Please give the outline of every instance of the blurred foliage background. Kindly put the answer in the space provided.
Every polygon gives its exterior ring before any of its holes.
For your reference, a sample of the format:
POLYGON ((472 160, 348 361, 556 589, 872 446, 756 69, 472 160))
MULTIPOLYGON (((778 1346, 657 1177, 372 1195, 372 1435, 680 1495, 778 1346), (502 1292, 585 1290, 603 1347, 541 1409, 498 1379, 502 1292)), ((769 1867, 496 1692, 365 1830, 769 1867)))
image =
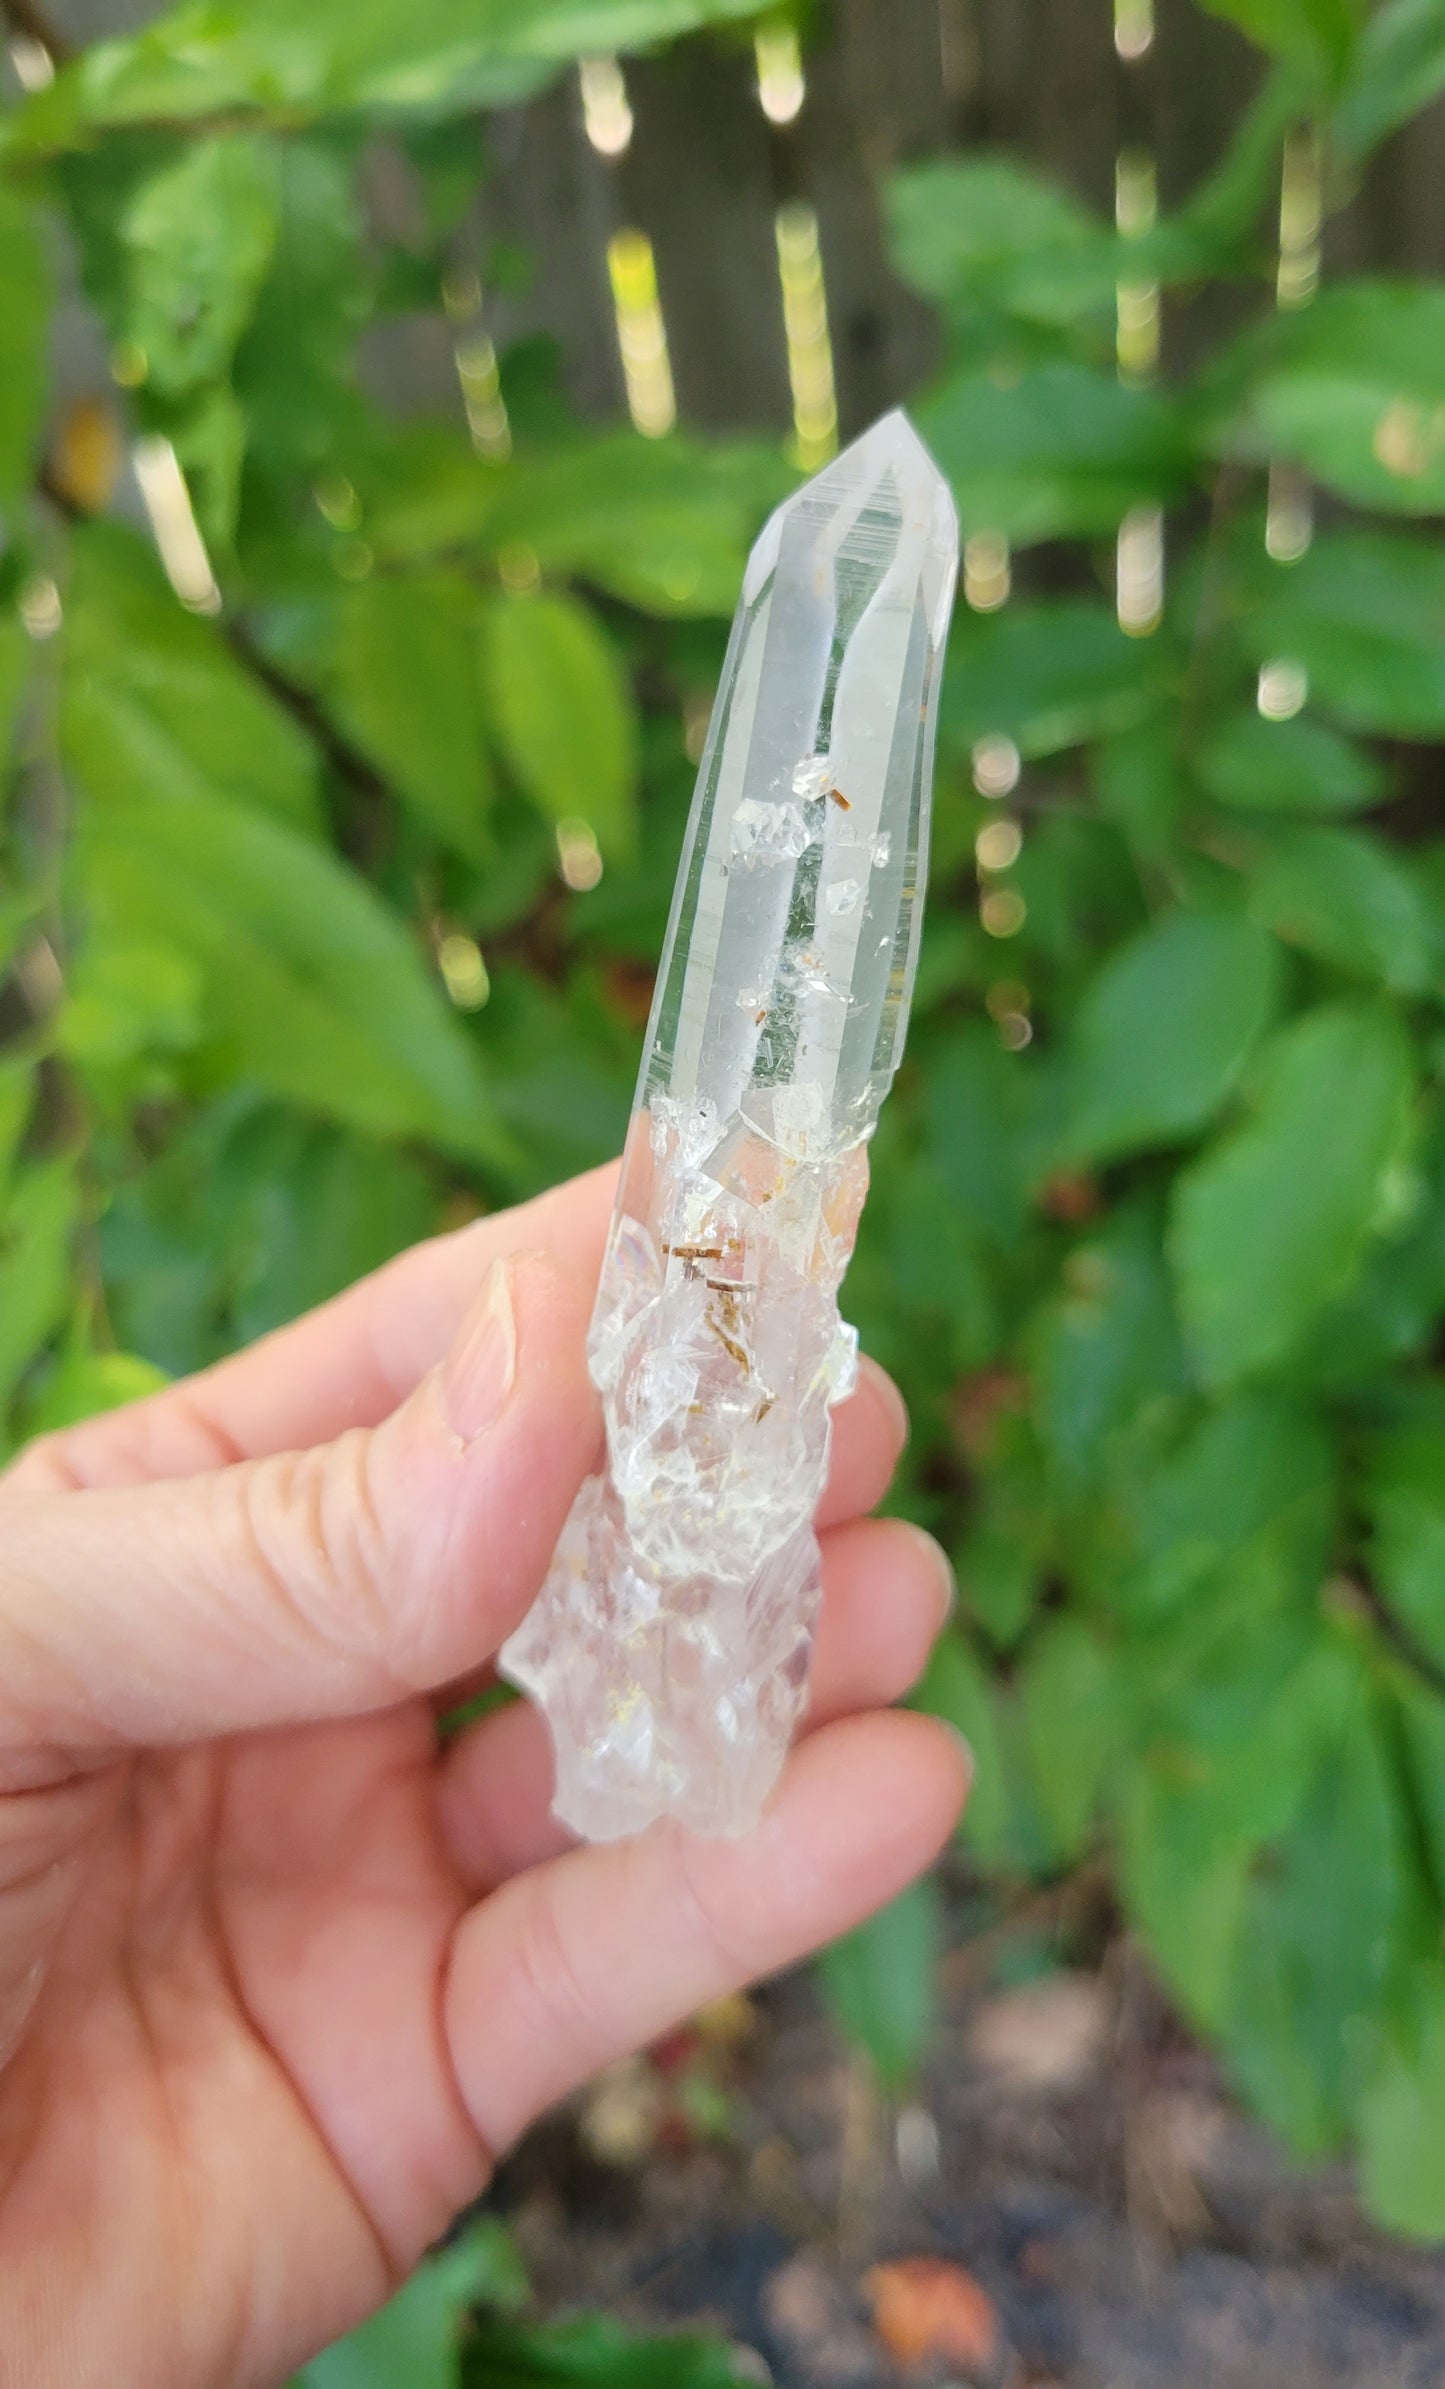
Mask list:
MULTIPOLYGON (((202 0, 106 39, 14 0, 0 144, 0 723, 7 768, 0 917, 0 1394, 10 1442, 194 1367, 316 1301, 413 1238, 600 1158, 620 1142, 695 762, 746 547, 768 506, 879 403, 904 395, 954 483, 968 549, 944 700, 929 924, 910 1055, 883 1125, 850 1304, 908 1393, 916 1428, 900 1498, 955 1554, 963 1598, 921 1696, 964 1726, 979 1762, 965 1839, 983 1916, 1105 1854, 1127 1915, 1172 1994, 1261 2112, 1302 2153, 1357 2146, 1374 2211, 1401 2230, 1445 2235, 1445 1016, 1445 548, 1445 297, 1408 194, 1440 187, 1445 0, 1162 0, 1159 29, 1235 94, 1211 159, 1155 154, 1151 0, 1072 12, 1051 89, 1064 118, 1070 41, 1113 78, 1115 142, 1085 112, 1061 177, 993 143, 968 6, 903 12, 894 31, 932 142, 861 144, 872 184, 814 207, 834 11, 760 17, 737 0, 251 0, 239 12, 202 0), (690 139, 626 179, 636 93, 691 95, 690 139), (758 327, 706 372, 668 334, 699 311, 695 281, 758 327), (737 166, 726 111, 746 85, 752 183, 734 218, 688 199, 737 166), (1361 271, 1361 211, 1385 189, 1386 267, 1361 271), (698 93, 723 113, 717 154, 696 138, 698 93), (1398 167, 1418 117, 1434 179, 1398 167), (874 313, 828 314, 868 271, 874 313)), ((921 2046, 939 1921, 927 1886, 828 1959, 835 2009, 896 2083, 921 2046)), ((439 2370, 338 2350, 317 2382, 448 2379, 457 2300, 511 2295, 491 2240, 407 2307, 439 2370)), ((500 2320, 488 2380, 645 2378, 600 2325, 559 2354, 500 2320)))

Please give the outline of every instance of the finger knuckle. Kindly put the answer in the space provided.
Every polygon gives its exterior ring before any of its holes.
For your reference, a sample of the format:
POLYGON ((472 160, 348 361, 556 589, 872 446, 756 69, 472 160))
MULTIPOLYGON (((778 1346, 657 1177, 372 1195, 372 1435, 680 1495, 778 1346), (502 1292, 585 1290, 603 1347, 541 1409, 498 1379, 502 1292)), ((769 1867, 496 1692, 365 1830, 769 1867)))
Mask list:
POLYGON ((393 1572, 368 1468, 369 1438, 360 1431, 325 1449, 278 1455, 254 1467, 224 1474, 216 1480, 218 1497, 236 1510, 234 1523, 250 1585, 260 1588, 267 1610, 294 1636, 312 1646, 319 1643, 352 1660, 370 1660, 394 1672, 394 1623, 390 1587, 393 1572))

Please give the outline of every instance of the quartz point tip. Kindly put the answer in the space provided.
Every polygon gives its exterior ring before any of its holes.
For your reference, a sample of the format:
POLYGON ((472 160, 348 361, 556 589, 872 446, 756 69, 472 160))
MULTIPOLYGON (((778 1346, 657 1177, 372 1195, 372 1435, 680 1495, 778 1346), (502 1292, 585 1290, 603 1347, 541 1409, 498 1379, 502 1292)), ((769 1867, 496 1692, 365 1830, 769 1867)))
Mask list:
POLYGON ((837 1297, 866 1191, 868 1142, 900 1057, 917 958, 927 851, 937 690, 958 562, 958 527, 948 487, 903 411, 886 415, 774 512, 751 551, 693 800, 587 1352, 606 1422, 606 1465, 582 1486, 537 1602, 501 1652, 502 1672, 544 1709, 556 1746, 558 1818, 589 1840, 615 1839, 669 1815, 706 1834, 740 1834, 757 1820, 802 1709, 820 1584, 813 1516, 828 1466, 831 1406, 852 1389, 857 1335, 839 1319, 837 1297))

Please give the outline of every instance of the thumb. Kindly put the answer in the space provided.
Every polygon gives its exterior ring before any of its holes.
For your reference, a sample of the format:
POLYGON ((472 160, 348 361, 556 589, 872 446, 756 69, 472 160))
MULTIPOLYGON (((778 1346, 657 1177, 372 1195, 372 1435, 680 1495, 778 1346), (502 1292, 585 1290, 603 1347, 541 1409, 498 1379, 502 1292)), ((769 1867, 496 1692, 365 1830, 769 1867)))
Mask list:
POLYGON ((114 1489, 6 1494, 0 1502, 0 1750, 36 1744, 75 1749, 181 1742, 244 1729, 362 1713, 443 1683, 481 1664, 517 1620, 538 1587, 572 1498, 598 1447, 598 1414, 583 1360, 589 1286, 554 1257, 516 1252, 497 1260, 450 1354, 384 1423, 316 1448, 238 1464, 203 1476, 114 1489))

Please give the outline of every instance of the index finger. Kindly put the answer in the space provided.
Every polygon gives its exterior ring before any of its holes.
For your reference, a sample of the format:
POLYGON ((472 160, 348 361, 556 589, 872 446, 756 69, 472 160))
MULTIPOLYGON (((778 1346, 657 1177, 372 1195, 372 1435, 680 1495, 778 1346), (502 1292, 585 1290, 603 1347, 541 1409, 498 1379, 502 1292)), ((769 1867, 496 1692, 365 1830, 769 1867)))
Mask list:
MULTIPOLYGON (((349 1428, 378 1426, 442 1357, 496 1257, 535 1248, 577 1259, 594 1279, 600 1267, 617 1175, 611 1163, 522 1204, 412 1248, 331 1300, 229 1359, 130 1405, 44 1437, 25 1451, 1 1480, 7 1488, 37 1491, 117 1486, 192 1476, 224 1465, 329 1442, 349 1428)), ((906 1411, 893 1382, 876 1363, 863 1361, 857 1391, 835 1411, 832 1462, 819 1513, 820 1525, 835 1525, 872 1508, 886 1490, 907 1433, 906 1411)))
POLYGON ((610 1163, 530 1201, 415 1246, 322 1305, 232 1357, 141 1400, 41 1439, 21 1455, 4 1482, 28 1490, 58 1490, 186 1477, 246 1459, 311 1448, 355 1427, 379 1426, 444 1355, 494 1260, 514 1252, 541 1250, 569 1257, 593 1280, 600 1268, 617 1167, 610 1163))

